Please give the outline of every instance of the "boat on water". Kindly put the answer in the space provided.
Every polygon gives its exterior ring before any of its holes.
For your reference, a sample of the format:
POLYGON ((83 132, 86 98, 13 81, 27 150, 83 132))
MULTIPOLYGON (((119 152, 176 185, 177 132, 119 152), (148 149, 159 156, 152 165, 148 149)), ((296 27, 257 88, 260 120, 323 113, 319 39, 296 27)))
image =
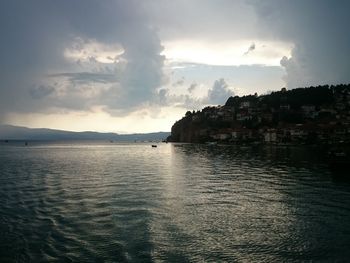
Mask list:
POLYGON ((156 145, 152 145, 153 148, 156 148, 158 146, 156 145))
POLYGON ((206 142, 206 145, 211 146, 217 145, 217 142, 206 142))

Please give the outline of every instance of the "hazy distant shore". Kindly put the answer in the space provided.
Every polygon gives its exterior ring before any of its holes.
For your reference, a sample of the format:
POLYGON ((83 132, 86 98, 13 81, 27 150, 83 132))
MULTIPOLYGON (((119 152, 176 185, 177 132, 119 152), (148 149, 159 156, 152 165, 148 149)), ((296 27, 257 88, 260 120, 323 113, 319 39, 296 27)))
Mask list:
POLYGON ((9 125, 0 125, 0 140, 4 141, 8 140, 15 141, 47 141, 78 140, 82 141, 85 140, 97 140, 120 141, 162 141, 170 135, 170 132, 156 132, 152 133, 132 134, 102 133, 89 131, 79 132, 65 131, 61 130, 47 129, 34 129, 9 125))

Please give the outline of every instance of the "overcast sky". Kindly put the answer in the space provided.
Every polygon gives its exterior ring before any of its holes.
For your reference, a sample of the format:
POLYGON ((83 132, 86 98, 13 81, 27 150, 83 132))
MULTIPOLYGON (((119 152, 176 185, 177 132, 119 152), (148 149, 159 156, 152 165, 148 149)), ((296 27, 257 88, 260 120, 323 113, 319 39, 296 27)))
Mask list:
POLYGON ((290 89, 312 85, 350 83, 350 29, 349 25, 350 1, 340 0, 133 0, 33 0, 29 1, 5 0, 0 2, 0 123, 4 123, 32 127, 41 127, 80 131, 84 130, 111 131, 119 133, 169 131, 173 123, 184 115, 187 110, 198 110, 207 105, 223 105, 230 95, 261 94, 286 87, 290 89))

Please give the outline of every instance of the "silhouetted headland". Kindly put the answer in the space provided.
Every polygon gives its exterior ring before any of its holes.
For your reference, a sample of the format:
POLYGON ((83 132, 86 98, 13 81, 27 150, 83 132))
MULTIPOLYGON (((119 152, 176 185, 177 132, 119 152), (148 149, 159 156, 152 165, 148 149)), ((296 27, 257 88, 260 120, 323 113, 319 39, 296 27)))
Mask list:
POLYGON ((273 92, 268 95, 251 95, 240 97, 229 97, 224 106, 215 106, 192 112, 188 111, 184 117, 173 125, 167 141, 176 142, 203 143, 214 142, 233 144, 254 143, 303 145, 308 144, 317 144, 328 145, 343 144, 350 145, 350 84, 332 86, 328 85, 288 90, 284 87, 281 91, 273 92))

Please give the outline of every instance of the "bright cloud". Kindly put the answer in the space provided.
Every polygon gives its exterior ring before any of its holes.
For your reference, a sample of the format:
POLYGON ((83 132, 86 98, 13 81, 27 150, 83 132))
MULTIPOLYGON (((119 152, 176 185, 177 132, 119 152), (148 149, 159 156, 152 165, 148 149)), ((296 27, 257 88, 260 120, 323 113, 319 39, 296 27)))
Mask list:
POLYGON ((222 42, 210 42, 187 40, 178 40, 180 41, 165 42, 163 43, 164 47, 164 51, 163 53, 170 62, 187 62, 211 65, 240 66, 238 65, 250 65, 259 64, 269 66, 279 66, 281 58, 284 56, 290 57, 293 44, 283 42, 259 41, 246 40, 222 42), (249 55, 246 51, 250 46, 253 41, 255 44, 254 52, 249 52, 249 55))

